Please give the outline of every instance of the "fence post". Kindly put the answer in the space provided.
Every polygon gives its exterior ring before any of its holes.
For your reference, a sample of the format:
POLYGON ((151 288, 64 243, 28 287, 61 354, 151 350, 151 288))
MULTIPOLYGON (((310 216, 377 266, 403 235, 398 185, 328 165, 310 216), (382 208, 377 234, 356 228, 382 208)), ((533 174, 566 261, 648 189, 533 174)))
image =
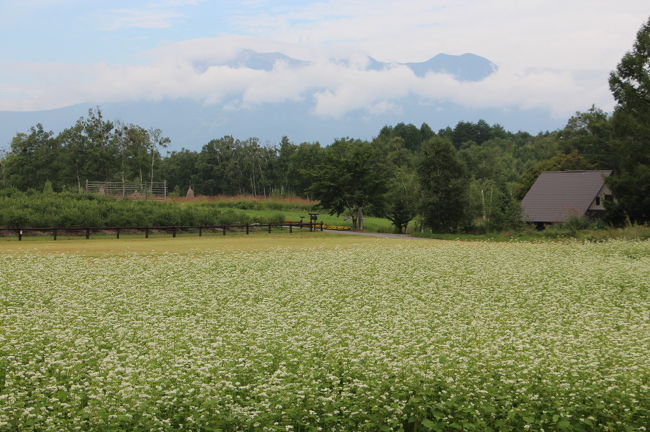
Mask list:
POLYGON ((22 229, 19 229, 18 232, 18 240, 21 241, 22 241, 23 232, 22 229))
POLYGON ((149 228, 147 227, 145 227, 145 238, 149 238, 149 228))
POLYGON ((268 225, 268 233, 271 233, 271 230, 272 226, 270 222, 268 225))
POLYGON ((57 238, 57 231, 55 228, 53 231, 53 240, 56 240, 57 238))
POLYGON ((249 225, 247 222, 246 227, 246 233, 248 236, 249 232, 249 225))
POLYGON ((117 228, 116 231, 116 239, 119 239, 120 237, 120 228, 117 228))
POLYGON ((324 229, 323 228, 323 222, 321 222, 320 225, 320 230, 322 233, 324 229))
POLYGON ((198 234, 200 238, 202 235, 202 228, 200 225, 199 230, 198 234))
POLYGON ((290 224, 289 223, 289 228, 291 234, 292 232, 292 226, 294 225, 290 224))
POLYGON ((226 226, 224 226, 226 225, 222 226, 223 234, 224 237, 226 234, 226 226))
POLYGON ((172 233, 174 239, 175 237, 176 239, 176 235, 177 229, 174 225, 172 233))
POLYGON ((90 235, 90 231, 89 228, 86 228, 85 232, 85 236, 88 241, 90 235))

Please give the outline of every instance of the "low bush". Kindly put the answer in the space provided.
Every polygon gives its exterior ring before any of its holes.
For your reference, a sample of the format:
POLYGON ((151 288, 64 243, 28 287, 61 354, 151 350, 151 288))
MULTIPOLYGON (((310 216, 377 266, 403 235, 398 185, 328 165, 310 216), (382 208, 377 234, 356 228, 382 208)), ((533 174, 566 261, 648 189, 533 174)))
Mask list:
POLYGON ((280 223, 285 219, 282 213, 273 213, 266 215, 249 215, 242 210, 246 205, 242 204, 237 208, 230 208, 222 206, 217 202, 180 203, 167 201, 126 200, 90 194, 39 192, 33 191, 25 192, 10 189, 0 192, 0 226, 12 228, 27 227, 77 227, 182 226, 213 225, 256 223, 280 223))

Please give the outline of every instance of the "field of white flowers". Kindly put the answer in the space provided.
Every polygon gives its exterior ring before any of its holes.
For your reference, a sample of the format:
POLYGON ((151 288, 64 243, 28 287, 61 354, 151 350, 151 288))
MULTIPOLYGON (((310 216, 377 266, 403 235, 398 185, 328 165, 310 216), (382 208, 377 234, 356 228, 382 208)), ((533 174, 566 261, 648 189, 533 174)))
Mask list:
POLYGON ((0 431, 62 431, 237 430, 294 431, 561 430, 645 430, 650 424, 650 242, 633 242, 541 244, 379 241, 360 247, 168 253, 86 256, 75 254, 0 254, 0 431))

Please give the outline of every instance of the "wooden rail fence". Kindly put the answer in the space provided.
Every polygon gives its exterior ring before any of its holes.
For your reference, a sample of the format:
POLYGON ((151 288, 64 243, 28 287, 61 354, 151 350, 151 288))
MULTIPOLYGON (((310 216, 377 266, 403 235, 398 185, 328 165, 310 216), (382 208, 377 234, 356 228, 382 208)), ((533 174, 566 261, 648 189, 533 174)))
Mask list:
POLYGON ((288 228, 291 234, 294 229, 303 230, 309 230, 309 232, 320 231, 324 230, 323 222, 317 223, 287 222, 279 224, 263 224, 259 223, 247 224, 215 225, 187 226, 151 226, 129 227, 47 227, 35 228, 31 227, 27 228, 0 228, 0 233, 4 232, 13 233, 18 236, 19 242, 28 233, 36 233, 36 235, 43 233, 47 233, 52 236, 53 240, 57 240, 59 234, 66 233, 69 235, 85 235, 85 239, 89 239, 92 233, 114 231, 117 239, 119 239, 121 233, 128 232, 143 232, 146 239, 149 238, 150 233, 157 232, 171 233, 172 237, 176 237, 177 233, 185 233, 197 230, 199 238, 205 232, 212 232, 221 231, 224 237, 228 231, 240 231, 248 234, 254 230, 264 229, 271 233, 273 228, 288 228))

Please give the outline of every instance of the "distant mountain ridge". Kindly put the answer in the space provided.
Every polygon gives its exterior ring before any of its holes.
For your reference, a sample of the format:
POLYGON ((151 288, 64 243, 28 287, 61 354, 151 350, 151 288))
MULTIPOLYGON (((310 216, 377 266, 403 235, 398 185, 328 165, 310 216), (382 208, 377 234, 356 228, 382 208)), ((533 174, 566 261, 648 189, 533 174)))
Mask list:
MULTIPOLYGON (((479 81, 486 78, 498 70, 497 66, 489 60, 475 54, 467 53, 460 55, 452 55, 441 53, 423 62, 393 63, 380 61, 372 57, 368 57, 368 61, 365 70, 384 70, 397 65, 405 66, 411 69, 417 77, 424 77, 428 73, 439 73, 452 75, 457 81, 479 81)), ((228 66, 234 68, 245 68, 257 70, 271 71, 276 64, 281 62, 292 68, 298 68, 308 66, 311 62, 292 58, 280 52, 258 52, 248 49, 243 49, 235 57, 227 61, 209 64, 204 62, 194 63, 195 69, 203 73, 209 66, 228 66)), ((333 62, 350 66, 348 61, 332 60, 333 62)))
MULTIPOLYGON (((277 143, 284 134, 296 142, 319 142, 326 145, 341 137, 369 139, 377 135, 383 126, 401 122, 419 125, 424 121, 435 130, 454 125, 460 121, 476 121, 483 119, 490 123, 498 123, 512 131, 522 130, 533 133, 560 128, 565 122, 544 109, 498 108, 469 108, 449 101, 425 99, 415 94, 388 100, 391 109, 370 112, 362 108, 347 112, 339 117, 320 117, 314 114, 315 94, 306 94, 302 99, 262 103, 242 108, 233 109, 237 97, 215 104, 207 104, 187 98, 165 99, 158 101, 132 101, 101 103, 90 102, 52 110, 25 112, 0 111, 0 150, 7 149, 12 138, 19 132, 27 132, 31 126, 41 123, 47 129, 57 133, 72 125, 82 116, 86 116, 89 109, 99 105, 107 119, 136 124, 146 128, 160 128, 171 140, 170 151, 184 147, 197 150, 211 139, 228 135, 240 138, 258 137, 263 143, 277 143)), ((497 66, 487 59, 474 54, 453 55, 439 54, 426 61, 401 64, 382 62, 368 56, 367 62, 348 66, 370 70, 382 70, 400 65, 409 67, 419 78, 431 73, 448 73, 458 81, 481 81, 496 72, 497 66)), ((307 67, 310 63, 278 52, 261 53, 251 50, 242 50, 235 57, 219 64, 223 66, 269 71, 281 62, 289 68, 307 67)), ((194 64, 197 71, 204 71, 219 63, 206 62, 194 64)))

